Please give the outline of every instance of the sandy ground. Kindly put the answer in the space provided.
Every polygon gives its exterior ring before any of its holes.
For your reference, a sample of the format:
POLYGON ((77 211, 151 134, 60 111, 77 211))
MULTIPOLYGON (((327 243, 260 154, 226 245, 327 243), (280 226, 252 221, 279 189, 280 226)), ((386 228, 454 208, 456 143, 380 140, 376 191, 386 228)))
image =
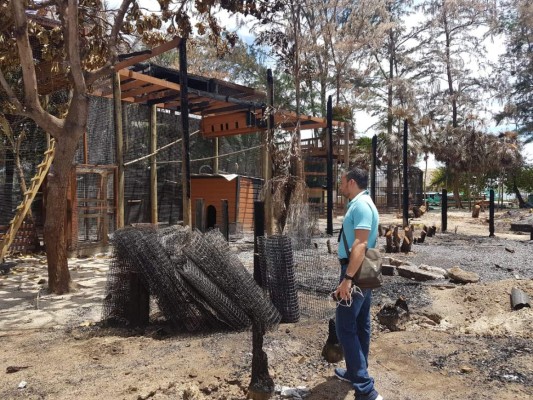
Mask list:
MULTIPOLYGON (((73 280, 80 285, 76 292, 61 296, 46 294, 46 261, 40 256, 18 258, 16 267, 0 277, 0 399, 245 399, 250 377, 251 353, 251 332, 193 335, 171 333, 165 326, 151 326, 142 332, 104 328, 99 324, 109 259, 106 254, 91 258, 69 260, 73 280)), ((496 238, 488 238, 488 227, 484 215, 478 220, 470 219, 467 212, 451 211, 449 217, 447 234, 439 233, 424 246, 415 246, 413 254, 398 256, 418 263, 443 250, 453 256, 454 246, 484 257, 465 260, 466 268, 481 274, 481 283, 465 285, 448 285, 416 284, 400 277, 386 278, 384 287, 375 293, 373 307, 374 317, 384 302, 394 300, 394 296, 407 294, 411 316, 402 331, 390 332, 375 320, 370 359, 370 371, 376 382, 376 387, 386 399, 533 399, 533 310, 527 307, 514 312, 510 306, 509 295, 513 286, 533 295, 533 247, 528 234, 517 235, 508 231, 511 215, 497 213, 496 238), (519 269, 506 257, 495 268, 491 252, 520 261, 519 269)), ((354 398, 350 385, 332 378, 333 368, 344 364, 327 364, 320 355, 327 335, 327 321, 305 320, 295 324, 284 324, 266 335, 264 348, 268 356, 271 376, 284 394, 276 394, 275 398, 305 398, 315 400, 341 400, 354 398)), ((440 225, 440 213, 430 212, 412 223, 440 225)), ((384 223, 398 222, 395 215, 383 215, 384 223)), ((239 247, 247 261, 246 246, 239 247)), ((442 256, 442 266, 446 267, 447 257, 442 256)))

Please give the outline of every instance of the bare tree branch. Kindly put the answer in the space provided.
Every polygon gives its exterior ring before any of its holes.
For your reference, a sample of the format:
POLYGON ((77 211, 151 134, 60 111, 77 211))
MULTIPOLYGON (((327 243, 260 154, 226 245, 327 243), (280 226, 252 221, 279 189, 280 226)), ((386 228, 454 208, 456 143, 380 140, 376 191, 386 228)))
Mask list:
MULTIPOLYGON (((28 22, 25 11, 24 2, 18 1, 11 1, 13 11, 14 21, 14 34, 17 44, 23 79, 24 93, 24 102, 21 106, 21 110, 20 114, 30 117, 39 125, 53 136, 60 134, 60 129, 63 124, 63 121, 51 115, 44 110, 41 105, 38 96, 38 89, 34 63, 33 62, 33 52, 30 44, 28 30, 28 22)), ((1 86, 8 85, 4 78, 1 86)))
POLYGON ((110 36, 109 46, 112 51, 112 54, 115 55, 116 49, 116 44, 119 32, 122 27, 125 15, 133 0, 123 0, 121 5, 116 16, 110 36))
POLYGON ((18 113, 23 114, 23 107, 19 100, 6 80, 4 75, 2 71, 0 69, 0 83, 2 87, 6 92, 8 95, 9 101, 14 105, 17 112, 18 113))
POLYGON ((60 9, 65 25, 65 33, 64 37, 66 43, 65 47, 67 59, 70 65, 70 74, 72 78, 72 83, 76 91, 80 93, 86 93, 86 85, 80 55, 79 30, 78 17, 78 5, 76 0, 68 0, 66 4, 64 2, 61 6, 60 9))

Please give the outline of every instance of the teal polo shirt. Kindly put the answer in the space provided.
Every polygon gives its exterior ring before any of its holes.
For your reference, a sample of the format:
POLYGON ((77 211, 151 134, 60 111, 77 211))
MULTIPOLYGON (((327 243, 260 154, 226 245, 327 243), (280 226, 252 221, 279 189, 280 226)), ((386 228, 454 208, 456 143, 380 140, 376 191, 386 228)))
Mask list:
MULTIPOLYGON (((368 248, 373 248, 377 247, 379 217, 378 212, 371 198, 366 190, 359 194, 348 203, 346 213, 343 222, 343 231, 346 237, 349 250, 355 241, 355 229, 369 230, 368 248)), ((348 258, 343 241, 342 236, 338 245, 338 258, 348 258)))

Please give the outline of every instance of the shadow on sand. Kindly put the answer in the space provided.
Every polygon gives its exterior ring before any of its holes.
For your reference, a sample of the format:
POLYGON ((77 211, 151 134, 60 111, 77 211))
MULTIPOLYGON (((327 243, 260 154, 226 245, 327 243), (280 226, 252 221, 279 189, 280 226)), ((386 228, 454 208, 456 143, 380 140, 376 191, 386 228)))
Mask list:
POLYGON ((329 377, 326 381, 310 389, 310 394, 305 400, 343 400, 346 398, 353 399, 353 390, 351 386, 348 382, 343 382, 334 377, 329 377))

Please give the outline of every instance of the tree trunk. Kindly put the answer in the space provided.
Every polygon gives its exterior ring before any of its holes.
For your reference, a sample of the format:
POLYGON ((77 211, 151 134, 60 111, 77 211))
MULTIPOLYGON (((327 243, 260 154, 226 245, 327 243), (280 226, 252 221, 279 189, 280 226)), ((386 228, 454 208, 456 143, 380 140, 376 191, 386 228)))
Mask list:
POLYGON ((463 208, 459 192, 459 185, 456 178, 455 180, 454 178, 453 187, 453 195, 456 206, 456 208, 461 209, 463 208))
POLYGON ((513 191, 515 194, 519 204, 519 208, 525 208, 526 204, 516 184, 516 182, 514 182, 513 185, 513 191))
POLYGON ((5 180, 3 186, 5 187, 0 192, 0 203, 5 212, 0 214, 0 225, 7 225, 12 217, 13 207, 13 185, 15 169, 14 158, 14 153, 10 149, 6 149, 5 154, 5 180))
POLYGON ((48 176, 46 204, 46 217, 44 227, 44 237, 48 267, 49 291, 56 294, 69 293, 71 280, 68 267, 66 238, 67 196, 68 184, 77 146, 85 130, 88 108, 88 100, 86 96, 74 94, 67 118, 59 136, 56 140, 56 149, 53 163, 48 176))

